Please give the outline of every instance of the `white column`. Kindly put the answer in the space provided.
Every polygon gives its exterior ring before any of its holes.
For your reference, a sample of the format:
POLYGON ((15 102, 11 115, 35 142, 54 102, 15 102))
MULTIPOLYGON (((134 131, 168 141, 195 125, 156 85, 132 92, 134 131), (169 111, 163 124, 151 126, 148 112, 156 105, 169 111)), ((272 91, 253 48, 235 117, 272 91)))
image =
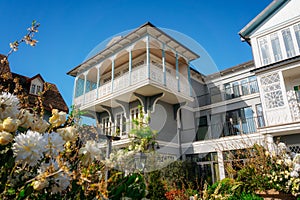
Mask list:
POLYGON ((111 93, 113 93, 114 81, 114 70, 115 66, 113 65, 115 65, 114 60, 115 60, 115 56, 114 55, 111 59, 112 63, 111 76, 111 93))
POLYGON ((190 68, 190 64, 188 61, 187 71, 188 69, 188 77, 189 91, 190 96, 192 97, 192 86, 191 77, 190 68))
POLYGON ((149 41, 149 37, 147 34, 146 39, 146 56, 147 70, 147 78, 150 79, 150 56, 149 41))
POLYGON ((88 72, 85 72, 84 75, 84 87, 83 96, 84 94, 83 101, 83 105, 85 103, 86 89, 87 76, 88 72))
POLYGON ((133 46, 130 46, 127 50, 129 54, 129 85, 131 85, 131 81, 132 69, 132 52, 133 46))
POLYGON ((166 44, 162 43, 162 58, 163 72, 163 83, 166 87, 166 72, 165 57, 165 45, 166 44))
POLYGON ((97 67, 97 80, 96 95, 97 100, 99 97, 99 93, 100 79, 100 67, 102 65, 100 65, 98 66, 97 67))
POLYGON ((73 94, 73 99, 72 103, 74 106, 74 101, 76 97, 76 93, 77 87, 78 76, 77 76, 74 81, 74 85, 73 94))
POLYGON ((225 169, 224 164, 223 155, 222 151, 217 151, 218 162, 219 170, 219 174, 220 180, 221 180, 225 178, 225 169))
POLYGON ((176 75, 178 90, 179 93, 180 91, 180 80, 179 73, 178 58, 178 54, 176 51, 176 75))

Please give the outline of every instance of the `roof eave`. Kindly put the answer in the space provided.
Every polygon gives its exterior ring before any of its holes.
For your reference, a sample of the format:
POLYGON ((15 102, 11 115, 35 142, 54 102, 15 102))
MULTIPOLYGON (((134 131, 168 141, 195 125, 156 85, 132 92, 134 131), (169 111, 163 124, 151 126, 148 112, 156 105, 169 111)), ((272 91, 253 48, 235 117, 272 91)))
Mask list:
POLYGON ((250 34, 258 27, 269 17, 275 12, 283 5, 289 1, 290 0, 275 0, 272 2, 261 12, 253 19, 238 33, 243 40, 250 44, 250 34))

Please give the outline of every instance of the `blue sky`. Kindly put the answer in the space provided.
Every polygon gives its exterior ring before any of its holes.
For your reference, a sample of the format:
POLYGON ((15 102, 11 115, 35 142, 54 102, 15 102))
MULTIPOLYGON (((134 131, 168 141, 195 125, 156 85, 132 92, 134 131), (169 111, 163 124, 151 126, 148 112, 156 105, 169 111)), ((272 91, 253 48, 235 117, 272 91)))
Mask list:
MULTIPOLYGON (((217 0, 206 1, 202 0, 153 0, 149 1, 125 0, 91 0, 87 1, 77 0, 29 0, 25 1, 15 0, 0 0, 1 29, 0 34, 0 53, 5 54, 9 51, 9 43, 20 38, 25 34, 33 19, 41 23, 36 39, 40 42, 33 48, 22 45, 19 50, 9 58, 11 71, 31 77, 40 73, 45 80, 56 84, 68 105, 71 105, 74 78, 66 75, 68 71, 82 62, 94 47, 108 38, 121 32, 136 28, 148 21, 157 26, 177 31, 188 36, 197 42, 210 56, 219 70, 223 69, 251 60, 252 55, 250 46, 240 40, 238 33, 245 25, 269 4, 273 0, 229 0, 225 1, 217 0)), ((208 67, 200 64, 201 71, 208 67)))

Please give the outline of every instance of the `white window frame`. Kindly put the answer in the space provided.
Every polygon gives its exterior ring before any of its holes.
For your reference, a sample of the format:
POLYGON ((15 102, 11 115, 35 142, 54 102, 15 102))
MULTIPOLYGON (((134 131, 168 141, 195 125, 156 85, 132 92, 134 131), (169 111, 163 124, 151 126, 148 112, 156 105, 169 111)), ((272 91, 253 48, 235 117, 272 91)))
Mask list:
POLYGON ((107 117, 103 117, 102 120, 102 131, 104 135, 111 135, 112 131, 112 125, 111 121, 110 116, 105 116, 107 117))
POLYGON ((125 136, 126 136, 126 122, 125 113, 123 112, 118 112, 120 113, 116 113, 115 116, 115 128, 116 134, 118 131, 118 136, 122 137, 125 136), (119 117, 121 118, 118 118, 119 117), (121 121, 118 121, 119 120, 121 121))

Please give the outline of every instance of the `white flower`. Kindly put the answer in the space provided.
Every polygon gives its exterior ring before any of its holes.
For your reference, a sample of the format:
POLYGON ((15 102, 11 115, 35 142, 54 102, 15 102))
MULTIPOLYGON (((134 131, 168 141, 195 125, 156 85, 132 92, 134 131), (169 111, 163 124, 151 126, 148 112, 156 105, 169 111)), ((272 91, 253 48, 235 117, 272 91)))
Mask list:
POLYGON ((64 150, 64 146, 65 142, 59 134, 55 132, 51 132, 53 133, 45 133, 43 137, 46 143, 46 144, 45 148, 47 153, 49 153, 54 156, 56 156, 61 152, 64 150))
POLYGON ((48 163, 43 162, 38 170, 39 176, 43 176, 44 173, 48 174, 48 180, 52 180, 54 183, 55 184, 51 184, 51 193, 53 194, 60 193, 66 189, 70 184, 70 176, 60 167, 58 162, 55 160, 51 159, 48 163))
POLYGON ((57 131, 65 141, 76 141, 77 139, 77 129, 75 127, 71 126, 69 126, 69 127, 57 129, 57 131))
POLYGON ((297 171, 293 171, 290 173, 291 177, 292 177, 296 178, 300 176, 299 175, 297 171))
POLYGON ((277 145, 278 149, 278 155, 282 155, 287 152, 288 149, 285 143, 281 142, 277 145))
POLYGON ((55 127, 57 127, 63 124, 64 122, 65 124, 66 118, 66 113, 61 111, 59 113, 57 109, 53 109, 52 111, 52 115, 49 119, 49 122, 55 127))
POLYGON ((296 163, 294 165, 294 170, 298 172, 300 172, 300 164, 296 163))
POLYGON ((8 117, 16 118, 19 112, 19 106, 18 108, 19 100, 16 96, 15 96, 9 93, 4 92, 3 91, 1 95, 0 93, 0 119, 4 119, 8 117))
POLYGON ((10 133, 3 131, 1 131, 0 134, 0 145, 6 145, 12 141, 13 141, 13 135, 10 133))
POLYGON ((298 152, 294 157, 293 162, 299 164, 300 164, 300 155, 298 152))
POLYGON ((45 141, 40 133, 28 130, 26 134, 22 133, 16 136, 14 140, 15 140, 15 143, 14 143, 12 148, 15 156, 16 156, 16 161, 21 161, 24 165, 26 162, 30 165, 28 166, 32 166, 36 165, 39 160, 42 159, 45 148, 44 148, 46 144, 45 141))
POLYGON ((100 148, 100 143, 97 143, 93 140, 88 140, 85 145, 86 146, 82 147, 79 151, 79 154, 81 154, 85 155, 85 159, 84 161, 86 164, 91 162, 95 159, 96 160, 100 160, 102 152, 100 148))
POLYGON ((31 114, 28 110, 22 109, 20 112, 19 117, 18 117, 20 121, 20 126, 27 129, 31 127, 32 126, 34 122, 34 118, 33 114, 31 114))

